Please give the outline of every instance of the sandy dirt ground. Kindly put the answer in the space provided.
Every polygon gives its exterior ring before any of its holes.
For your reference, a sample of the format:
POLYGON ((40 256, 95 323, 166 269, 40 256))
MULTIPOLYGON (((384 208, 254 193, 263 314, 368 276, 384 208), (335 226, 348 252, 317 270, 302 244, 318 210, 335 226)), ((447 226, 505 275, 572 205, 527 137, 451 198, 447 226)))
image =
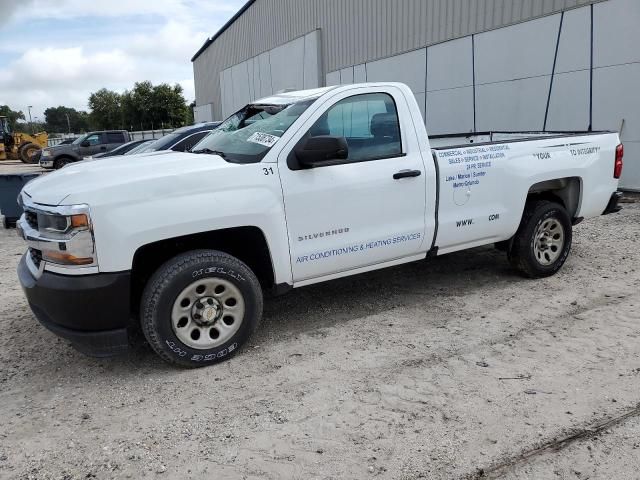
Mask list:
POLYGON ((101 361, 83 356, 35 322, 17 283, 15 268, 24 249, 14 231, 0 231, 0 479, 118 479, 122 478, 199 479, 482 479, 640 479, 640 204, 627 204, 621 213, 591 220, 576 227, 572 254, 559 275, 543 280, 525 280, 512 272, 503 254, 487 247, 292 291, 284 297, 266 299, 264 322, 244 350, 228 362, 200 370, 180 370, 164 364, 143 344, 121 357, 101 361))

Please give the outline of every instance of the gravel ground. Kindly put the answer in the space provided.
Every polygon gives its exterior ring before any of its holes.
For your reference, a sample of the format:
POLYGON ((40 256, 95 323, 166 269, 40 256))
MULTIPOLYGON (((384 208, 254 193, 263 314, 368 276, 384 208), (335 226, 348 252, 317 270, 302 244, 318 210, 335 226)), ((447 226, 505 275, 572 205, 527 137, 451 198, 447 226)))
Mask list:
POLYGON ((249 345, 230 361, 201 370, 178 370, 162 363, 143 345, 116 359, 96 360, 81 355, 36 323, 19 289, 15 269, 24 247, 12 231, 0 230, 0 328, 0 478, 67 479, 153 478, 302 479, 465 479, 488 478, 531 479, 640 479, 640 356, 638 310, 640 303, 640 204, 627 204, 621 213, 588 221, 576 227, 572 254, 560 274, 545 280, 526 280, 515 275, 500 252, 484 248, 305 288, 265 301, 265 319, 249 345))

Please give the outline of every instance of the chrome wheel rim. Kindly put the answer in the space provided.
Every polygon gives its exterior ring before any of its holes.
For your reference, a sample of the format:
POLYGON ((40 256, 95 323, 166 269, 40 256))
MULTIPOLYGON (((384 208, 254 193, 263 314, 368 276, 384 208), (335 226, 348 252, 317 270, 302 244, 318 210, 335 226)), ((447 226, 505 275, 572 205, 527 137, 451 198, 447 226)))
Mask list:
POLYGON ((538 227, 534 236, 534 254, 537 260, 541 265, 546 266, 553 264, 560 256, 563 250, 565 238, 564 229, 561 223, 556 218, 550 218, 543 221, 538 227))
POLYGON ((223 344, 229 340, 239 329, 243 321, 245 310, 245 304, 243 296, 239 289, 232 283, 221 278, 209 277, 191 283, 177 296, 174 302, 171 314, 172 328, 177 338, 186 345, 195 349, 211 349, 223 344))

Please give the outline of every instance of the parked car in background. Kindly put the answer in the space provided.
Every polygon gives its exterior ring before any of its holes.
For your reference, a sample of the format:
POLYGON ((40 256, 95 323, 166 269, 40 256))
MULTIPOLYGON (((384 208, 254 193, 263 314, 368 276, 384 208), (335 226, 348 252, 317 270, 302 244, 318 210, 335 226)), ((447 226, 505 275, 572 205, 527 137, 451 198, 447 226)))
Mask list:
POLYGON ((110 130, 106 131, 98 131, 90 132, 76 139, 70 144, 57 145, 43 149, 40 158, 39 163, 42 168, 49 169, 58 169, 67 164, 79 161, 88 156, 104 152, 109 152, 131 140, 129 134, 126 130, 110 130))
POLYGON ((121 156, 127 154, 135 149, 141 148, 145 146, 154 141, 154 139, 143 139, 139 140, 133 140, 122 145, 108 152, 104 152, 93 155, 85 158, 88 159, 96 159, 109 157, 116 156, 121 156))
POLYGON ((206 122, 177 129, 171 133, 163 136, 135 153, 147 153, 157 151, 169 150, 181 152, 188 151, 203 138, 209 133, 219 126, 221 122, 206 122))

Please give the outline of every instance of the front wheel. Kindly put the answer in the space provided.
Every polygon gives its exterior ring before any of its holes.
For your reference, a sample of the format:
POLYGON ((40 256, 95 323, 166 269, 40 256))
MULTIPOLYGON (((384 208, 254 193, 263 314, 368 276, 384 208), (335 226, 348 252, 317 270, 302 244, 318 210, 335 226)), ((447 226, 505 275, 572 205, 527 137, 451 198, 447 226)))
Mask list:
POLYGON ((263 299, 260 285, 255 275, 243 262, 225 253, 213 250, 197 250, 178 255, 161 266, 149 280, 142 296, 140 317, 143 332, 147 340, 156 353, 167 362, 187 367, 201 367, 227 359, 243 345, 257 327, 262 314, 263 299))
POLYGON ((542 200, 531 202, 527 204, 519 227, 513 239, 508 255, 510 262, 514 268, 527 277, 534 278, 546 277, 555 274, 565 262, 569 254, 572 243, 572 223, 569 215, 563 206, 554 202, 542 200))
POLYGON ((63 157, 56 159, 54 162, 54 169, 58 170, 71 163, 73 163, 71 159, 67 157, 63 157))

